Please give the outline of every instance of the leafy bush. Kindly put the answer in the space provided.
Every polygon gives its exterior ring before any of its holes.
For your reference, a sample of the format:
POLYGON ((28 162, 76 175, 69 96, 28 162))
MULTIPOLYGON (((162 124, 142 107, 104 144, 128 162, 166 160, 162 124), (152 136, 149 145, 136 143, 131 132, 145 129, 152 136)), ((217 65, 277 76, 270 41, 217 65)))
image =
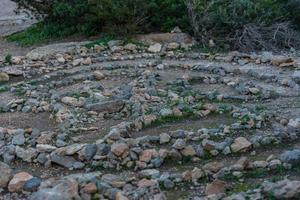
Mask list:
POLYGON ((157 31, 169 31, 177 25, 186 30, 189 28, 188 18, 184 0, 102 0, 60 0, 46 1, 47 9, 44 7, 40 10, 41 5, 40 0, 15 0, 22 7, 29 8, 33 11, 38 14, 46 15, 44 23, 46 27, 48 26, 61 27, 63 32, 82 33, 86 35, 94 35, 103 31, 118 34, 129 34, 138 32, 157 31))
POLYGON ((206 46, 211 39, 215 41, 219 48, 232 48, 242 50, 273 49, 300 46, 300 38, 298 33, 294 29, 298 28, 300 31, 300 0, 14 0, 22 7, 32 10, 38 15, 45 16, 44 21, 29 29, 24 33, 19 33, 10 37, 11 40, 17 41, 21 41, 25 44, 30 44, 54 38, 59 38, 75 34, 81 34, 89 36, 104 32, 113 35, 129 35, 133 33, 139 33, 161 31, 169 31, 176 26, 191 33, 206 46))

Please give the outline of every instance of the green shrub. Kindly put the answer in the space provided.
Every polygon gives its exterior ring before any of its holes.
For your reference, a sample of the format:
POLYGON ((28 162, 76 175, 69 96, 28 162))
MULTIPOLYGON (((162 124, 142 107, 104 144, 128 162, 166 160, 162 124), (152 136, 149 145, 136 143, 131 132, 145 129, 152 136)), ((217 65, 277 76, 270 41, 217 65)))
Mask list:
MULTIPOLYGON (((300 11, 293 5, 300 0, 289 0, 290 3, 287 4, 287 0, 210 0, 187 0, 187 4, 188 10, 195 36, 203 42, 207 44, 210 39, 216 40, 218 44, 229 43, 230 46, 239 49, 257 49, 272 48, 274 47, 266 44, 273 43, 272 38, 277 34, 276 30, 280 30, 278 37, 274 39, 276 44, 282 47, 290 46, 285 41, 295 40, 296 41, 298 36, 291 32, 291 26, 287 21, 297 21, 294 15, 290 12, 293 8, 295 13, 300 11), (283 39, 284 43, 278 42, 283 39)), ((296 42, 297 46, 300 41, 296 42)))
POLYGON ((23 44, 28 45, 50 39, 63 37, 76 34, 91 36, 101 33, 107 33, 112 36, 129 35, 135 33, 139 33, 163 31, 169 31, 176 26, 193 34, 202 44, 207 45, 211 39, 215 41, 218 49, 227 48, 243 50, 271 49, 296 47, 300 47, 300 38, 296 28, 300 29, 300 0, 15 0, 20 7, 24 7, 31 10, 39 15, 46 16, 43 22, 29 29, 24 33, 20 33, 8 38, 13 41, 21 41, 23 44))
POLYGON ((11 54, 7 54, 5 57, 4 63, 11 64, 12 56, 11 54))
MULTIPOLYGON (((54 27, 54 34, 58 26, 62 33, 78 33, 86 35, 94 35, 103 31, 114 34, 127 34, 154 31, 168 31, 176 26, 180 26, 183 30, 189 30, 188 16, 184 0, 102 0, 55 0, 50 6, 48 0, 48 9, 43 9, 40 11, 47 15, 43 23, 45 28, 50 27, 54 27)), ((40 4, 30 0, 15 0, 22 6, 27 8, 40 6, 40 4)), ((30 9, 36 11, 39 9, 30 9)))

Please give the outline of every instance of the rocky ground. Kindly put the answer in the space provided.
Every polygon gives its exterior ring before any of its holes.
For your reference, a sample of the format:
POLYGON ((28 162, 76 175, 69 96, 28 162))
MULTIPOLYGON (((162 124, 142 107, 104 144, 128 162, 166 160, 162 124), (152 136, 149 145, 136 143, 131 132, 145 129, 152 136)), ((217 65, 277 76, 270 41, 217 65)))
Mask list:
POLYGON ((181 43, 172 41, 156 43, 151 45, 126 43, 116 40, 104 45, 95 45, 91 48, 84 47, 85 43, 69 43, 51 45, 33 50, 25 56, 14 56, 9 60, 1 59, 0 66, 0 199, 62 200, 69 199, 155 200, 174 199, 188 199, 192 200, 209 199, 241 200, 252 199, 300 199, 300 80, 299 55, 295 54, 277 56, 269 52, 250 54, 235 52, 223 54, 205 54, 191 50, 188 41, 181 43))
POLYGON ((13 33, 21 31, 27 28, 36 22, 36 20, 31 16, 30 12, 26 11, 19 11, 17 14, 16 9, 17 7, 15 3, 10 0, 0 0, 1 9, 0 10, 0 36, 4 36, 9 35, 13 33))

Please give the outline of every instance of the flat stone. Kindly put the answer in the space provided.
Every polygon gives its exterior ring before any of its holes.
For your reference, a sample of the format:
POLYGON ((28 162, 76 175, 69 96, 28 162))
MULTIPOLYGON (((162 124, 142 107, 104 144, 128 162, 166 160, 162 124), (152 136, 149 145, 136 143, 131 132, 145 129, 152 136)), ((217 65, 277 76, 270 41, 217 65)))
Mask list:
POLYGON ((153 53, 159 53, 161 51, 162 47, 163 46, 159 43, 155 43, 157 44, 150 45, 148 49, 147 48, 148 52, 153 53))
POLYGON ((52 153, 51 156, 51 160, 52 162, 67 168, 72 169, 82 169, 84 167, 84 163, 80 162, 76 160, 71 156, 60 156, 54 153, 52 153))
POLYGON ((139 172, 139 176, 143 178, 153 178, 151 179, 158 178, 160 174, 160 172, 158 170, 154 169, 145 169, 147 170, 143 170, 139 172))
POLYGON ((56 150, 58 148, 56 147, 51 145, 43 144, 37 144, 36 147, 39 153, 40 152, 47 152, 51 153, 51 152, 56 150))
POLYGON ((65 104, 71 106, 80 107, 84 105, 84 102, 77 99, 73 97, 63 97, 61 101, 65 104))
POLYGON ((212 173, 216 173, 224 167, 222 166, 224 166, 222 162, 218 162, 216 161, 214 162, 210 162, 204 165, 203 168, 204 170, 209 172, 212 173))
POLYGON ((61 156, 69 156, 73 155, 81 150, 86 144, 78 144, 77 143, 64 147, 62 147, 56 150, 55 153, 56 153, 61 156))
POLYGON ((226 188, 225 185, 226 187, 226 183, 222 181, 218 180, 216 180, 206 186, 205 193, 206 195, 210 195, 224 193, 226 188))
POLYGON ((247 139, 243 137, 240 137, 236 138, 231 146, 232 153, 233 152, 244 152, 250 150, 252 147, 252 143, 247 140, 247 139))
POLYGON ((71 179, 66 179, 64 180, 60 180, 53 184, 54 185, 56 185, 54 187, 46 188, 44 188, 32 194, 29 198, 29 200, 54 200, 81 199, 78 193, 79 187, 77 182, 71 179))
POLYGON ((86 105, 86 107, 89 111, 106 112, 111 113, 115 113, 121 111, 125 104, 126 103, 122 100, 113 100, 111 101, 103 102, 92 104, 90 104, 86 105))

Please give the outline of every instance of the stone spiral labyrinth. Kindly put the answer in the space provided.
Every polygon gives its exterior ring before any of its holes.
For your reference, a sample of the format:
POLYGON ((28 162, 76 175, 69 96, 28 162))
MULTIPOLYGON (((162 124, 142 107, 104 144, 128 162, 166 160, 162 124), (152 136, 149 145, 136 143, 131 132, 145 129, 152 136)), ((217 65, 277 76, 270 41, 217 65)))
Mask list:
POLYGON ((0 199, 62 200, 69 199, 153 200, 176 199, 204 200, 209 199, 243 200, 250 199, 300 199, 300 193, 300 77, 299 58, 295 55, 276 56, 266 52, 258 54, 246 54, 235 52, 224 54, 205 54, 189 49, 187 45, 175 43, 147 45, 127 43, 115 39, 106 45, 92 45, 91 49, 83 45, 65 45, 64 51, 46 51, 43 47, 34 50, 24 57, 12 57, 9 64, 2 58, 0 68, 0 199))

